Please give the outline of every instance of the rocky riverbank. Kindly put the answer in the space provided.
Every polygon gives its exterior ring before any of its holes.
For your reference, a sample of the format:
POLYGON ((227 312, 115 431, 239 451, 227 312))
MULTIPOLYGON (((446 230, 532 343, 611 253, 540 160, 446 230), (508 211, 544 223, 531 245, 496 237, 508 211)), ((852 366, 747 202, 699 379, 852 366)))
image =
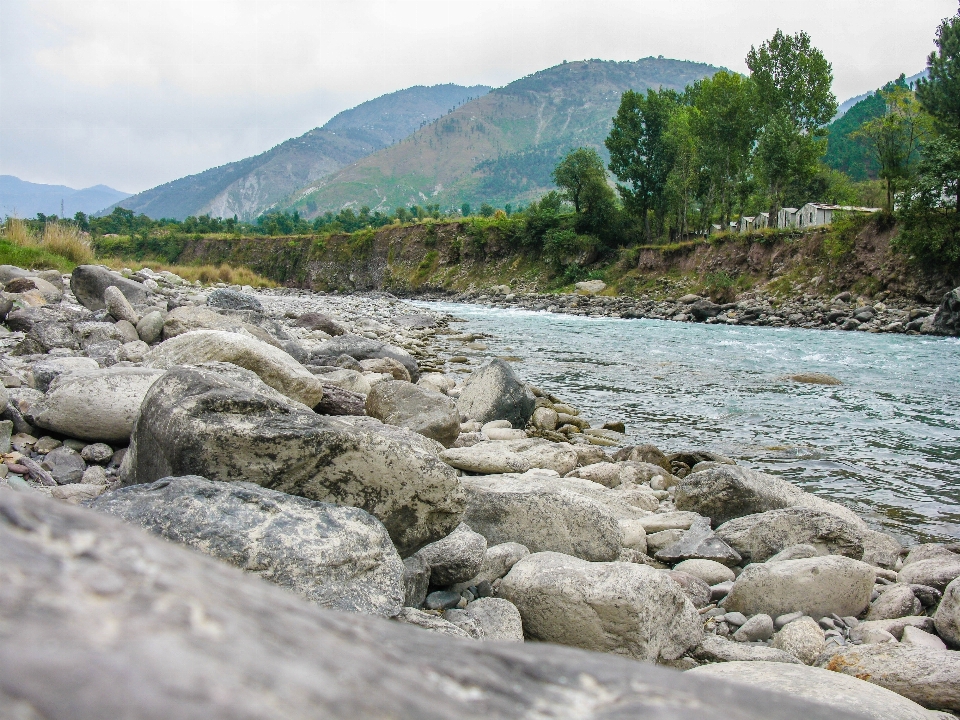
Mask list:
POLYGON ((960 335, 960 288, 947 294, 939 306, 897 298, 879 302, 844 291, 829 299, 805 293, 784 301, 773 293, 761 289, 740 294, 734 302, 714 302, 708 297, 690 294, 664 299, 600 295, 607 288, 602 281, 585 281, 577 284, 575 293, 555 294, 513 292, 509 286, 496 286, 488 289, 446 294, 431 292, 416 296, 421 299, 481 304, 493 307, 522 309, 584 316, 635 319, 643 318, 684 322, 752 326, 934 335, 960 335))
POLYGON ((0 428, 0 536, 11 560, 0 564, 0 698, 40 717, 195 716, 305 717, 322 705, 331 717, 428 717, 465 712, 493 717, 560 716, 607 717, 628 706, 640 716, 656 705, 664 717, 844 717, 931 718, 960 706, 960 545, 924 544, 906 548, 844 507, 697 447, 668 455, 652 445, 630 445, 615 417, 593 428, 570 398, 527 385, 502 358, 475 364, 454 354, 467 337, 447 315, 420 310, 382 294, 348 296, 191 285, 170 273, 120 273, 83 265, 70 276, 2 267, 0 370, 6 396, 0 428), (149 538, 140 528, 255 575, 286 593, 149 538), (168 672, 152 673, 149 647, 162 639, 168 672), (315 679, 354 676, 336 700, 315 679), (604 655, 546 651, 533 641, 554 643, 604 655), (688 671, 682 675, 653 671, 637 660, 688 671), (763 689, 811 700, 764 700, 763 689), (196 677, 208 678, 209 692, 188 692, 196 677), (407 663, 423 670, 409 677, 398 670, 407 663), (265 658, 257 672, 243 658, 265 658))

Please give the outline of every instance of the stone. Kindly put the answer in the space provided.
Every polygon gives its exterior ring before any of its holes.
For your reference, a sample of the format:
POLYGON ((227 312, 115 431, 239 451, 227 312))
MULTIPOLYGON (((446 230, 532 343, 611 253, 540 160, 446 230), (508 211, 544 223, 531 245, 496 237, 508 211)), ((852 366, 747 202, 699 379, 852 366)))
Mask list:
POLYGON ((841 385, 843 383, 838 379, 825 373, 812 372, 808 373, 801 373, 789 376, 788 379, 798 383, 807 384, 814 384, 834 386, 841 385))
POLYGON ((919 615, 922 610, 921 604, 914 594, 909 585, 897 584, 887 587, 877 600, 872 603, 865 618, 867 621, 876 620, 884 620, 919 615))
POLYGON ((119 360, 135 363, 141 363, 150 351, 150 347, 144 342, 139 340, 124 343, 119 349, 119 360))
POLYGON ((469 579, 454 585, 452 589, 457 592, 461 592, 466 589, 477 586, 484 582, 492 582, 505 576, 516 562, 530 554, 529 549, 524 545, 513 542, 507 542, 487 547, 480 568, 474 576, 469 579))
POLYGON ((457 401, 457 407, 463 416, 484 423, 491 420, 502 419, 508 420, 514 428, 522 428, 526 426, 535 409, 535 398, 529 387, 519 380, 510 366, 502 360, 494 358, 484 363, 467 378, 457 401))
POLYGON ((125 320, 135 327, 140 320, 139 316, 124 294, 115 286, 109 286, 104 289, 103 295, 103 299, 107 312, 117 321, 125 320))
MULTIPOLYGON (((846 713, 873 720, 936 720, 922 706, 897 694, 857 678, 832 673, 824 669, 799 665, 773 666, 763 663, 737 661, 703 666, 690 671, 692 676, 717 678, 745 688, 754 687, 764 690, 775 690, 782 697, 787 696, 806 699, 816 703, 829 712, 846 713)), ((739 698, 739 691, 732 691, 739 698)))
POLYGON ((606 289, 606 283, 600 280, 588 280, 575 283, 575 288, 578 294, 590 296, 596 295, 606 289))
POLYGON ((928 708, 960 711, 960 653, 950 651, 936 650, 900 643, 880 643, 846 647, 824 660, 823 667, 832 671, 860 678, 890 690, 928 708))
POLYGON ((159 311, 153 310, 144 315, 135 326, 140 339, 148 344, 153 344, 161 338, 164 326, 164 317, 159 311))
POLYGON ((689 307, 689 312, 698 320, 704 320, 715 317, 721 312, 721 306, 705 299, 700 299, 693 303, 689 307))
POLYGON ((741 556, 711 530, 709 519, 701 518, 694 522, 678 541, 658 551, 653 555, 660 561, 673 564, 689 559, 709 559, 728 565, 737 565, 741 560, 741 556))
POLYGON ((845 520, 835 514, 805 507, 790 507, 741 517, 725 522, 717 528, 716 534, 742 556, 745 562, 763 562, 791 545, 803 544, 814 546, 820 555, 831 554, 843 555, 859 560, 863 556, 862 526, 845 520))
POLYGON ((450 591, 436 591, 428 594, 423 606, 429 610, 442 610, 456 608, 463 600, 460 594, 450 591))
POLYGON ((407 382, 394 381, 379 383, 372 388, 366 398, 365 409, 367 415, 378 419, 387 424, 403 427, 435 440, 449 448, 458 438, 460 431, 460 419, 454 400, 442 394, 407 382))
POLYGON ((201 330, 214 330, 233 333, 248 337, 253 337, 267 344, 282 350, 281 342, 267 331, 257 325, 243 321, 238 317, 224 315, 205 307, 191 306, 183 306, 175 308, 166 314, 161 337, 165 340, 190 332, 201 330))
POLYGON ((911 547, 903 561, 903 567, 925 560, 938 559, 954 560, 957 556, 956 553, 944 544, 938 543, 922 543, 911 547))
POLYGON ((711 586, 724 582, 735 580, 735 576, 732 570, 728 567, 716 561, 708 559, 688 559, 682 561, 674 567, 675 570, 684 572, 699 578, 711 586))
POLYGON ((841 556, 825 556, 772 563, 755 563, 747 567, 737 578, 723 605, 729 610, 737 610, 748 615, 765 613, 774 617, 798 610, 814 617, 828 616, 834 613, 840 616, 857 616, 868 606, 875 578, 875 569, 864 563, 841 556))
POLYGON ((210 306, 230 310, 247 310, 259 313, 263 313, 263 307, 259 300, 253 295, 228 288, 219 288, 212 291, 207 298, 207 304, 210 306))
POLYGON ((100 266, 90 265, 80 265, 74 269, 71 275, 70 288, 77 300, 85 307, 90 310, 100 310, 106 307, 104 296, 107 287, 116 287, 131 304, 147 303, 151 294, 142 284, 123 278, 100 266))
POLYGON ((617 464, 608 462, 602 462, 579 468, 573 471, 576 477, 592 481, 610 488, 618 487, 621 483, 621 479, 620 468, 617 464))
POLYGON ((347 416, 362 416, 366 415, 365 403, 366 399, 364 395, 346 390, 338 386, 323 382, 323 399, 313 408, 316 413, 322 415, 347 416))
POLYGON ((438 372, 430 372, 422 375, 417 384, 422 387, 446 395, 455 387, 455 382, 450 378, 438 372))
POLYGON ((50 496, 55 499, 64 501, 72 505, 77 505, 91 500, 103 493, 106 485, 82 483, 76 483, 60 486, 49 487, 50 496))
POLYGON ((651 444, 644 444, 637 446, 623 448, 614 454, 614 459, 618 461, 627 461, 647 463, 658 466, 668 473, 672 473, 672 468, 669 460, 666 455, 655 446, 651 444))
POLYGON ((676 544, 682 539, 685 531, 679 530, 671 529, 652 533, 646 535, 648 552, 655 554, 661 550, 676 544))
POLYGON ((531 469, 531 463, 520 454, 510 451, 498 442, 486 442, 467 447, 450 448, 440 453, 440 459, 452 467, 469 472, 493 475, 507 473, 522 473, 531 469))
POLYGON ((960 336, 960 288, 956 288, 945 294, 940 305, 933 318, 932 323, 933 330, 936 334, 947 335, 960 336))
POLYGON ((696 609, 700 609, 707 606, 711 603, 711 589, 709 585, 699 578, 684 572, 675 570, 663 570, 662 572, 668 576, 678 584, 696 609))
POLYGON ((499 640, 511 642, 524 642, 521 614, 514 604, 502 598, 481 598, 469 603, 463 610, 449 610, 444 613, 444 618, 456 624, 462 618, 470 619, 479 627, 481 639, 486 640, 499 640))
POLYGON ((61 376, 50 387, 46 395, 31 406, 26 416, 29 423, 67 436, 95 442, 126 443, 129 439, 142 402, 151 386, 164 374, 161 370, 132 367, 113 367, 103 369, 75 372, 61 376))
POLYGON ((11 450, 11 442, 13 431, 13 422, 9 420, 0 420, 0 453, 9 453, 11 450))
POLYGON ((738 642, 751 642, 767 640, 773 636, 774 632, 774 625, 773 620, 769 615, 763 614, 757 614, 747 620, 733 635, 733 639, 738 642))
POLYGON ((960 649, 960 579, 955 579, 948 584, 943 593, 943 597, 934 616, 936 631, 951 647, 960 649))
POLYGON ((801 665, 800 661, 792 655, 782 650, 761 645, 757 645, 735 642, 713 634, 706 634, 700 646, 695 649, 691 653, 695 659, 712 663, 751 662, 769 662, 801 665))
POLYGON ((405 607, 392 619, 397 622, 455 638, 469 640, 479 639, 460 627, 434 614, 422 611, 409 607, 405 607))
POLYGON ((952 557, 945 556, 932 558, 906 564, 898 574, 898 581, 904 583, 926 585, 941 591, 945 590, 946 586, 960 575, 960 554, 952 554, 952 557))
POLYGON ((96 346, 109 342, 114 342, 121 344, 129 339, 121 328, 117 327, 116 323, 106 322, 87 321, 75 323, 73 327, 82 347, 89 352, 96 346))
POLYGON ((410 383, 411 379, 409 372, 400 362, 391 358, 362 359, 359 363, 363 372, 372 372, 390 375, 395 380, 410 383))
POLYGON ((390 616, 397 614, 404 600, 403 565, 383 525, 373 517, 358 508, 340 507, 270 490, 251 483, 222 483, 196 476, 166 477, 153 483, 128 487, 100 496, 89 507, 116 516, 173 541, 178 542, 253 573, 266 580, 289 589, 322 606, 347 611, 390 616))
POLYGON ((333 385, 348 391, 362 396, 364 403, 372 388, 370 383, 364 375, 357 371, 344 368, 345 369, 330 370, 316 373, 322 385, 326 386, 333 385))
MULTIPOLYGON (((565 475, 575 468, 579 457, 573 446, 564 442, 552 442, 539 438, 526 438, 522 439, 501 441, 499 445, 509 452, 518 454, 529 463, 531 469, 553 470, 560 475, 565 475)), ((483 443, 488 446, 492 443, 483 443)))
POLYGON ((872 565, 887 569, 893 569, 898 563, 902 549, 901 543, 889 534, 868 529, 861 532, 864 550, 861 560, 872 565))
POLYGON ((212 363, 197 367, 175 367, 166 372, 145 397, 120 474, 124 484, 152 482, 166 476, 199 475, 212 480, 253 482, 261 486, 319 501, 359 507, 383 522, 402 557, 449 534, 459 523, 465 500, 455 473, 437 458, 432 441, 403 429, 385 425, 371 418, 321 416, 267 386, 252 372, 228 363, 212 363))
POLYGON ((34 379, 34 387, 38 390, 45 393, 54 380, 64 374, 79 371, 97 371, 99 367, 95 360, 85 357, 50 357, 35 362, 31 367, 34 379))
POLYGON ((49 436, 45 436, 38 439, 33 449, 37 454, 46 455, 63 444, 58 440, 49 436))
POLYGON ((334 359, 345 354, 359 361, 378 358, 391 358, 398 361, 407 369, 412 382, 417 382, 420 377, 419 366, 411 354, 401 348, 378 341, 351 334, 345 334, 326 341, 311 351, 310 362, 319 365, 318 360, 327 359, 334 359))
POLYGON ((725 465, 689 475, 680 482, 675 492, 675 505, 677 509, 693 511, 710 518, 718 526, 730 520, 748 515, 791 507, 804 507, 831 513, 865 528, 863 521, 847 508, 805 492, 777 477, 738 466, 725 465))
POLYGON ((97 485, 104 486, 108 484, 108 480, 105 469, 98 465, 94 465, 87 467, 83 474, 80 483, 90 485, 97 485))
POLYGON ((776 617, 774 621, 774 626, 775 630, 779 630, 789 623, 804 617, 803 612, 795 611, 797 612, 787 613, 776 617))
POLYGON ((48 453, 41 464, 44 469, 49 471, 59 485, 73 484, 80 482, 86 469, 86 464, 77 452, 67 447, 61 446, 48 453))
POLYGON ((901 642, 908 645, 935 650, 947 650, 946 644, 937 636, 923 631, 917 628, 910 626, 906 626, 903 631, 901 642))
POLYGON ((824 632, 813 618, 805 616, 783 626, 773 637, 771 645, 798 658, 803 664, 810 665, 814 663, 820 655, 823 649, 825 637, 824 632))
POLYGON ((697 513, 682 511, 673 511, 671 512, 659 513, 643 518, 642 523, 648 535, 666 530, 688 530, 696 520, 700 517, 697 513))
POLYGON ((58 348, 72 350, 77 350, 80 346, 78 339, 69 326, 59 322, 37 322, 27 331, 26 336, 18 349, 18 354, 42 354, 58 348))
POLYGON ((460 478, 467 500, 463 521, 494 545, 510 542, 520 543, 532 552, 553 551, 597 562, 610 561, 617 558, 623 545, 623 531, 615 514, 606 506, 595 500, 555 483, 560 479, 532 475, 509 475, 467 476, 460 478))
POLYGON ((678 585, 662 573, 642 564, 590 562, 555 552, 533 553, 518 562, 501 582, 499 594, 517 606, 522 618, 525 635, 531 639, 611 653, 648 661, 676 659, 701 642, 703 635, 699 615, 678 585))
POLYGON ((178 365, 193 365, 209 362, 228 362, 256 373, 264 383, 285 395, 312 408, 322 400, 322 383, 305 368, 285 352, 254 338, 224 331, 208 330, 198 330, 189 332, 164 341, 150 352, 144 360, 145 366, 165 369, 178 365))
MULTIPOLYGON (((159 718, 324 718, 405 717, 440 720, 456 717, 570 717, 572 708, 587 707, 591 717, 612 717, 607 708, 623 717, 668 717, 672 720, 730 720, 730 703, 716 700, 730 692, 725 685, 622 658, 536 643, 463 643, 468 635, 436 616, 406 608, 399 615, 445 624, 457 638, 382 619, 327 610, 234 568, 151 535, 108 516, 27 493, 0 491, 0 543, 6 555, 0 566, 0 616, 5 620, 4 641, 0 646, 3 707, 22 716, 90 720, 126 717, 159 718), (104 643, 105 630, 118 640, 104 643)), ((771 703, 771 694, 746 688, 736 692, 737 720, 844 720, 855 716, 786 696, 771 703)))
POLYGON ((461 523, 451 534, 420 549, 417 554, 424 559, 431 570, 430 585, 443 587, 456 584, 474 577, 482 567, 488 543, 483 536, 473 531, 465 524, 461 523))
POLYGON ((342 325, 341 325, 331 318, 320 313, 311 312, 300 315, 293 323, 294 327, 298 327, 305 328, 309 330, 319 330, 331 336, 337 336, 342 335, 346 332, 342 325))
POLYGON ((534 410, 532 417, 532 423, 537 429, 549 431, 555 431, 558 424, 558 415, 556 411, 551 408, 545 407, 539 407, 534 410))
POLYGON ((795 545, 790 545, 774 555, 766 559, 764 562, 770 563, 788 560, 800 559, 820 556, 825 554, 812 545, 804 544, 799 544, 795 545))
POLYGON ((403 560, 404 570, 403 574, 404 596, 403 606, 417 608, 422 606, 428 594, 431 570, 425 559, 416 553, 403 560))
POLYGON ((935 619, 927 616, 909 616, 894 619, 870 621, 860 621, 850 632, 851 639, 866 642, 865 634, 875 631, 885 632, 898 641, 902 638, 903 629, 909 626, 931 633, 935 631, 935 619))

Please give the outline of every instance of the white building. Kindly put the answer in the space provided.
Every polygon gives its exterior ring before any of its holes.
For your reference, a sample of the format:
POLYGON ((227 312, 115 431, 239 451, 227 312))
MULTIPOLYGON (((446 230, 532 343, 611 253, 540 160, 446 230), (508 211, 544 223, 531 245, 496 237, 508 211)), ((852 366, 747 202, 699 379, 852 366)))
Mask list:
POLYGON ((780 209, 778 213, 778 217, 777 228, 790 228, 797 227, 797 217, 798 209, 786 207, 780 209))
POLYGON ((818 203, 808 203, 797 211, 795 226, 802 229, 832 224, 835 212, 842 212, 874 213, 879 212, 880 208, 871 208, 863 207, 830 205, 818 203))
POLYGON ((756 217, 742 216, 739 221, 738 231, 742 233, 751 231, 754 227, 753 224, 756 217))

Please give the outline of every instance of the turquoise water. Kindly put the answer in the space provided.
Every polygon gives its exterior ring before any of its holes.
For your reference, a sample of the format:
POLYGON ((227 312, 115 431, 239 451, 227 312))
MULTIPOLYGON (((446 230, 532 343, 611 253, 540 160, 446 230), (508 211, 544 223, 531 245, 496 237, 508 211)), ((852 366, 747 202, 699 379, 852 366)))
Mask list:
POLYGON ((490 333, 486 351, 461 351, 468 356, 515 356, 515 369, 524 379, 573 403, 596 426, 608 419, 624 420, 631 441, 653 443, 666 452, 695 447, 723 453, 751 467, 780 474, 808 490, 846 504, 875 525, 908 540, 960 539, 960 340, 898 335, 743 327, 644 320, 598 319, 458 304, 417 303, 464 318, 463 331, 490 333), (825 372, 843 381, 841 386, 804 385, 783 378, 801 372, 825 372))

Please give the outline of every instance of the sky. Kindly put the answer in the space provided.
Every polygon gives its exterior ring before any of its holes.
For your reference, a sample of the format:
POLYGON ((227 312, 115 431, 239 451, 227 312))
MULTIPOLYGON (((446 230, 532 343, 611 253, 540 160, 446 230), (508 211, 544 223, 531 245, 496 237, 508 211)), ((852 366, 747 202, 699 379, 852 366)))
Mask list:
POLYGON ((771 0, 0 0, 0 172, 34 182, 82 187, 101 183, 131 193, 258 153, 320 125, 340 111, 401 88, 444 83, 500 85, 567 60, 587 59, 630 60, 655 56, 704 62, 746 73, 745 54, 781 29, 788 32, 806 31, 832 64, 838 101, 875 89, 903 72, 909 76, 923 69, 940 19, 958 12, 958 0, 808 0, 790 3, 771 0))

